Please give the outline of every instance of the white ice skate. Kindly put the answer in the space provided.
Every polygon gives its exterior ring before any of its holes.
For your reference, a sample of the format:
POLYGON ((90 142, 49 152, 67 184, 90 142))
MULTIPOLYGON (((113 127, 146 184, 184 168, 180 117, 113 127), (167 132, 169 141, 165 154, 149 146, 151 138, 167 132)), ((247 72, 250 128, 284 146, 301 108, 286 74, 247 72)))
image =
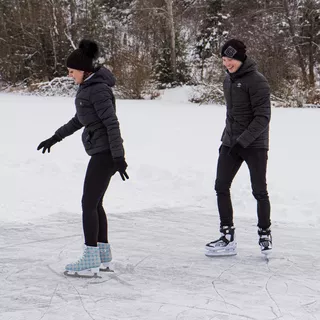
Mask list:
POLYGON ((97 247, 85 246, 84 250, 83 255, 77 262, 70 264, 69 264, 65 267, 65 271, 64 274, 68 276, 78 277, 91 278, 97 278, 99 273, 99 268, 101 263, 100 256, 99 247, 97 247))
POLYGON ((206 244, 205 249, 205 255, 208 256, 212 257, 221 256, 229 256, 236 255, 237 253, 237 245, 235 235, 235 227, 224 226, 220 229, 221 235, 219 239, 206 244))
POLYGON ((259 228, 258 230, 259 240, 259 244, 261 249, 261 253, 265 255, 270 255, 272 252, 272 241, 271 230, 269 229, 263 229, 259 228))
POLYGON ((100 271, 105 272, 112 272, 114 271, 110 268, 110 264, 112 260, 111 248, 109 243, 104 243, 98 242, 98 248, 99 246, 101 264, 100 267, 100 271))

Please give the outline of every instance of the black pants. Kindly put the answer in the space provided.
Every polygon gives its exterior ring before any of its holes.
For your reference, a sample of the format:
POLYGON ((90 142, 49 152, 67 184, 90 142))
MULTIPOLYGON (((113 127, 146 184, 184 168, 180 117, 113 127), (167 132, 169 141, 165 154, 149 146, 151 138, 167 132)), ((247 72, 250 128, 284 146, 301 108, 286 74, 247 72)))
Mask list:
POLYGON ((265 229, 270 227, 270 204, 267 189, 266 174, 268 155, 268 150, 264 149, 258 149, 252 148, 242 149, 236 157, 229 155, 228 152, 230 148, 223 145, 220 150, 217 169, 217 175, 215 184, 215 188, 217 195, 218 207, 220 218, 220 222, 221 226, 233 226, 233 211, 230 194, 230 188, 233 180, 244 160, 246 163, 250 172, 251 183, 253 195, 257 201, 257 205, 258 227, 265 229))
POLYGON ((86 246, 97 246, 97 242, 108 242, 108 227, 106 214, 103 207, 103 198, 111 179, 115 172, 114 166, 111 154, 110 152, 104 152, 92 156, 89 162, 85 178, 82 201, 83 219, 83 227, 86 246))

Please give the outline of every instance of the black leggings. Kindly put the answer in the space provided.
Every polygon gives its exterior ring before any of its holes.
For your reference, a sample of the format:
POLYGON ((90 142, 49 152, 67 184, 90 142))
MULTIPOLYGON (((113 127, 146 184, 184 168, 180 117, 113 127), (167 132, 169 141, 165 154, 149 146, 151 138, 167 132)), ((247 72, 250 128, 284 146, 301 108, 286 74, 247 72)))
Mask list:
POLYGON ((235 158, 228 154, 230 148, 222 145, 219 156, 217 171, 217 176, 215 184, 215 188, 217 195, 218 206, 221 226, 233 226, 233 211, 230 194, 230 188, 233 180, 244 160, 246 163, 250 172, 252 191, 253 195, 257 201, 257 205, 258 227, 265 229, 270 227, 270 204, 267 190, 266 175, 268 153, 268 149, 257 149, 253 148, 243 149, 239 152, 239 155, 235 158))
POLYGON ((92 156, 89 162, 85 178, 82 201, 83 219, 83 227, 86 246, 97 246, 97 242, 108 242, 108 227, 106 214, 103 207, 103 198, 112 176, 114 175, 115 171, 112 157, 110 151, 107 152, 99 153, 92 156))

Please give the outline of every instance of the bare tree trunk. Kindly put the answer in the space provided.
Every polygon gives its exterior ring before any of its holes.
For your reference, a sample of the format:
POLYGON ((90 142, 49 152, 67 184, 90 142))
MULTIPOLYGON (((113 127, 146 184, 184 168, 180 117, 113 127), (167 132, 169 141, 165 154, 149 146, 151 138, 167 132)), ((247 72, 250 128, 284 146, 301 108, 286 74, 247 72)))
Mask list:
POLYGON ((171 60, 171 64, 173 75, 173 80, 176 81, 177 77, 176 78, 177 73, 176 56, 176 49, 175 32, 175 28, 173 12, 173 6, 172 4, 173 0, 166 0, 167 10, 167 14, 169 30, 170 34, 171 60))
POLYGON ((77 9, 76 4, 74 0, 69 0, 70 10, 70 33, 72 41, 72 42, 75 41, 76 37, 76 28, 75 30, 76 22, 76 11, 77 9))
POLYGON ((57 65, 58 61, 57 56, 57 40, 59 35, 57 21, 56 10, 55 5, 53 0, 49 0, 49 2, 52 8, 52 13, 53 27, 54 28, 50 29, 50 33, 52 44, 53 51, 54 65, 54 72, 58 71, 57 70, 57 65))
POLYGON ((88 30, 90 26, 89 25, 89 21, 88 6, 88 0, 86 0, 85 3, 85 18, 86 30, 88 30))
POLYGON ((314 50, 313 37, 311 34, 309 42, 309 85, 312 87, 316 86, 315 85, 314 65, 315 63, 314 54, 314 50))
MULTIPOLYGON (((28 10, 28 14, 30 21, 34 21, 33 9, 31 4, 30 1, 31 0, 28 0, 27 3, 28 10)), ((34 35, 35 33, 36 26, 35 23, 32 23, 31 25, 32 27, 32 31, 34 35)))
POLYGON ((314 43, 315 41, 314 36, 315 36, 317 32, 315 26, 315 19, 317 19, 314 14, 314 10, 311 8, 310 20, 309 35, 309 85, 312 87, 316 86, 315 85, 315 76, 314 72, 315 58, 315 50, 314 43))
POLYGON ((304 58, 298 42, 297 39, 295 26, 292 20, 292 16, 290 14, 288 2, 288 0, 283 0, 283 2, 286 18, 289 25, 289 29, 292 40, 298 57, 298 63, 302 73, 302 78, 305 86, 309 85, 308 84, 308 80, 305 65, 304 58))

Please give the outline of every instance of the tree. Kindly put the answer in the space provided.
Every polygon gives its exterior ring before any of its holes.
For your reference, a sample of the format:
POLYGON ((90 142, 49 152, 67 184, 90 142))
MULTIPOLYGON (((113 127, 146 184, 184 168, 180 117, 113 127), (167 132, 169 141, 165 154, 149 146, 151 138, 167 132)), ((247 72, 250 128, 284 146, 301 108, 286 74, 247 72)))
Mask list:
POLYGON ((175 74, 172 65, 172 56, 170 44, 170 40, 168 39, 164 41, 159 50, 159 57, 157 62, 154 67, 154 77, 157 82, 161 85, 165 85, 174 86, 186 83, 190 80, 189 70, 186 61, 186 49, 183 40, 176 35, 175 43, 176 43, 175 48, 176 52, 175 56, 177 57, 175 69, 175 74))
POLYGON ((227 37, 228 33, 225 27, 225 21, 229 18, 229 14, 224 15, 222 12, 223 8, 223 0, 206 0, 205 3, 206 8, 204 18, 201 22, 201 28, 197 37, 196 48, 196 56, 200 59, 201 77, 201 82, 203 79, 203 73, 205 64, 205 60, 209 58, 214 54, 218 54, 222 43, 227 37))
POLYGON ((319 56, 320 34, 320 5, 319 1, 310 0, 300 1, 300 8, 301 12, 299 20, 300 32, 300 41, 301 51, 304 57, 307 57, 308 73, 308 83, 310 87, 315 87, 315 63, 320 60, 318 57, 319 56))

